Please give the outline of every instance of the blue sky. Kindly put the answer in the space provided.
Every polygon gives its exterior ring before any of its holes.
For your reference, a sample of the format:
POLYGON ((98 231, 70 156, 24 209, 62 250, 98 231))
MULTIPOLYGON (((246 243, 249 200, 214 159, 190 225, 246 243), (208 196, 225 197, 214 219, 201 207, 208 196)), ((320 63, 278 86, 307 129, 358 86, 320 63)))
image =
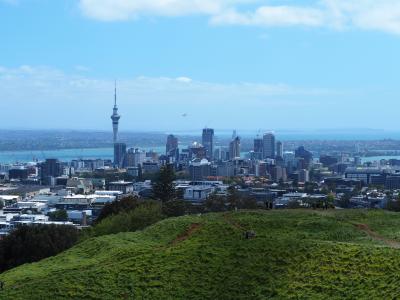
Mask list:
POLYGON ((300 1, 266 0, 0 0, 0 106, 3 128, 54 128, 111 130, 111 115, 113 94, 113 80, 117 78, 122 130, 155 130, 166 131, 196 129, 206 126, 222 129, 272 130, 281 129, 368 128, 399 130, 398 114, 400 95, 400 2, 393 0, 304 0, 300 1))

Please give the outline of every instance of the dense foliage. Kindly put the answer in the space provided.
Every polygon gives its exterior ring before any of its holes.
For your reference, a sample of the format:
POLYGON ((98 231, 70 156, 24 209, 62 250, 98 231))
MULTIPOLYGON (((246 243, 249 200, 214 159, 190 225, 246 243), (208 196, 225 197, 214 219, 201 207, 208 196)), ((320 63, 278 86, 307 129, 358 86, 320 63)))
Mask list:
POLYGON ((176 198, 176 191, 174 183, 175 177, 175 173, 172 165, 169 164, 162 167, 155 180, 153 184, 153 190, 154 198, 161 201, 165 203, 165 202, 173 200, 176 198))
MULTIPOLYGON (((75 245, 80 240, 84 240, 90 237, 142 229, 161 220, 163 216, 161 212, 161 203, 153 201, 142 202, 140 204, 135 197, 127 197, 106 205, 101 212, 99 220, 95 226, 85 231, 83 234, 78 232, 73 226, 57 226, 53 225, 31 226, 20 226, 9 235, 0 241, 0 272, 20 265, 26 263, 35 262, 55 255, 75 245)), ((59 210, 48 214, 52 221, 63 221, 67 220, 67 214, 65 210, 59 210)))
POLYGON ((400 241, 400 214, 381 211, 338 211, 283 210, 279 211, 259 211, 233 212, 166 219, 144 230, 133 233, 123 233, 90 239, 55 257, 34 264, 22 266, 0 275, 0 280, 5 281, 5 289, 0 294, 3 299, 173 299, 396 299, 400 293, 400 253, 398 249, 400 241), (250 230, 256 233, 256 238, 245 239, 243 233, 250 230))
POLYGON ((190 205, 187 201, 178 199, 174 199, 166 202, 162 204, 162 210, 163 214, 167 217, 175 217, 182 216, 190 212, 190 205))
POLYGON ((49 219, 51 221, 68 221, 68 215, 66 210, 56 210, 56 211, 48 213, 49 219))
POLYGON ((0 272, 20 265, 25 263, 34 262, 57 254, 73 246, 76 242, 78 238, 78 232, 74 227, 70 226, 40 225, 35 226, 21 226, 12 232, 2 240, 0 242, 0 272))
POLYGON ((252 197, 248 196, 241 196, 234 187, 230 187, 228 191, 228 196, 226 197, 222 195, 215 194, 211 194, 206 200, 204 206, 204 212, 222 212, 230 210, 241 209, 257 209, 258 207, 256 199, 252 197))
POLYGON ((94 227, 90 228, 87 234, 86 238, 91 237, 117 233, 134 231, 143 229, 163 219, 163 217, 160 203, 155 201, 148 201, 139 204, 136 208, 131 210, 125 211, 110 216, 97 223, 94 227))
POLYGON ((108 203, 103 207, 99 215, 96 220, 96 223, 100 223, 103 220, 110 216, 120 214, 118 213, 128 212, 135 209, 138 205, 138 198, 133 196, 128 196, 119 200, 108 203))

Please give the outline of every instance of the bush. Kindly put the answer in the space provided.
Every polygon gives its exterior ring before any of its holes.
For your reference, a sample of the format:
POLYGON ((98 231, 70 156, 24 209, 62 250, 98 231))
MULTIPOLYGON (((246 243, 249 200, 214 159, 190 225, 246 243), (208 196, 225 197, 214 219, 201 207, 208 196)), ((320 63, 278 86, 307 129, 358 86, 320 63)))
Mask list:
POLYGON ((88 233, 90 237, 94 237, 103 235, 114 234, 122 232, 127 232, 139 230, 143 229, 163 219, 162 209, 159 202, 148 201, 150 202, 144 202, 140 204, 133 210, 116 214, 104 219, 95 226, 91 228, 88 233))
POLYGON ((174 181, 176 178, 175 173, 173 169, 173 166, 169 164, 170 165, 163 166, 157 176, 152 186, 155 199, 164 202, 164 203, 172 200, 176 199, 176 191, 174 181))
POLYGON ((49 212, 48 214, 50 221, 67 221, 68 219, 68 215, 66 210, 58 210, 54 212, 49 212))
POLYGON ((138 198, 133 196, 130 196, 123 198, 120 200, 115 201, 111 203, 108 203, 104 206, 96 220, 97 224, 108 217, 119 214, 119 213, 128 212, 137 208, 138 204, 138 198))
POLYGON ((78 232, 76 228, 71 226, 43 225, 37 225, 33 226, 21 226, 12 232, 2 240, 0 242, 0 270, 1 272, 26 263, 36 262, 45 258, 53 256, 63 251, 72 247, 78 240, 78 232))
POLYGON ((188 203, 184 200, 172 200, 166 202, 162 204, 162 210, 163 214, 167 217, 176 217, 185 215, 188 211, 188 203))
POLYGON ((244 197, 240 199, 239 204, 239 208, 242 209, 256 209, 258 208, 257 201, 255 198, 251 197, 244 197))
POLYGON ((400 212, 400 201, 398 200, 389 200, 387 204, 387 208, 389 211, 400 212))
POLYGON ((205 207, 207 211, 214 212, 219 212, 226 211, 227 209, 225 197, 220 195, 212 194, 206 199, 205 203, 205 207))

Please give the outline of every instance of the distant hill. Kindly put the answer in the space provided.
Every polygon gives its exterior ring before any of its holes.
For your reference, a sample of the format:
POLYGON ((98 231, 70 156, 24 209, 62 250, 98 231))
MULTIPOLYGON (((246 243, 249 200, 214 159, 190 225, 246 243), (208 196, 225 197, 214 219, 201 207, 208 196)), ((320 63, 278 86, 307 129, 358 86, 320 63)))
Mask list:
POLYGON ((0 299, 394 299, 400 295, 400 214, 379 211, 332 211, 328 212, 293 210, 289 211, 247 211, 175 218, 165 220, 140 232, 111 235, 88 240, 57 256, 37 263, 19 267, 0 275, 0 279, 5 283, 4 290, 0 292, 0 299), (247 240, 244 236, 245 231, 254 231, 256 236, 247 240))

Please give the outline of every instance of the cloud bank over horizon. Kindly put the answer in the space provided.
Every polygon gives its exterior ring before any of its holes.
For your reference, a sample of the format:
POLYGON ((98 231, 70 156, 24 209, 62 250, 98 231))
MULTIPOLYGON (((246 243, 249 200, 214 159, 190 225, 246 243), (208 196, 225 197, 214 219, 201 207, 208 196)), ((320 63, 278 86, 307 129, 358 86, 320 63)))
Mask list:
MULTIPOLYGON (((122 115, 121 128, 127 130, 186 130, 204 127, 255 129, 260 128, 314 128, 316 123, 325 124, 320 128, 368 127, 369 122, 362 122, 358 119, 350 119, 346 122, 327 122, 327 115, 346 114, 341 108, 352 104, 348 102, 350 96, 354 106, 362 104, 363 91, 346 90, 341 91, 324 88, 306 88, 280 84, 242 82, 234 83, 219 83, 198 81, 184 76, 175 78, 165 77, 140 77, 121 79, 117 81, 117 92, 118 104, 122 115)), ((0 67, 0 88, 4 101, 0 101, 0 110, 5 111, 13 111, 18 106, 18 119, 12 114, 4 116, 3 120, 7 127, 29 126, 33 128, 108 129, 110 125, 109 115, 113 104, 114 80, 89 77, 80 73, 68 74, 55 68, 24 65, 16 68, 0 67)))

